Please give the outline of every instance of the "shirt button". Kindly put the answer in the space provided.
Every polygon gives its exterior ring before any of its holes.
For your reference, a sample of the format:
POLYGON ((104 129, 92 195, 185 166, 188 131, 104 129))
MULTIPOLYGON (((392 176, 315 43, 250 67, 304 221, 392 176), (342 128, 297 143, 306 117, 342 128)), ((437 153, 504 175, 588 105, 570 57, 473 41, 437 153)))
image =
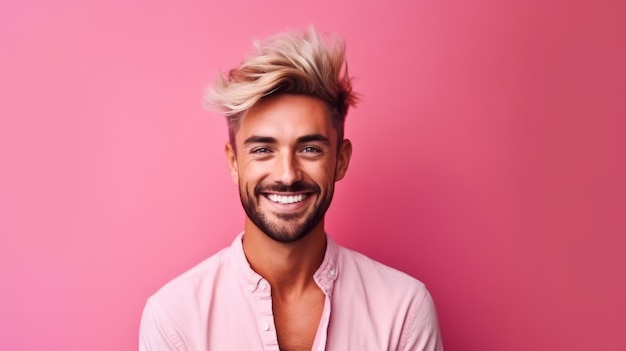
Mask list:
POLYGON ((265 331, 269 331, 270 327, 270 325, 266 322, 265 321, 262 325, 262 329, 265 331))
POLYGON ((335 269, 331 269, 329 272, 329 274, 332 278, 333 277, 337 274, 336 273, 335 269))
POLYGON ((268 285, 266 281, 264 280, 263 280, 259 283, 259 286, 262 290, 266 290, 268 285))

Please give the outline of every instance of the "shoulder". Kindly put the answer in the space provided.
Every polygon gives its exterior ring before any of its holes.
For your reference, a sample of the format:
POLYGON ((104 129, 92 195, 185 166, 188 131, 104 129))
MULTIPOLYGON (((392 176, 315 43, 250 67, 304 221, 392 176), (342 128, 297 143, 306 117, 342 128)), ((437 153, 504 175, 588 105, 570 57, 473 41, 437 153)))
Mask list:
POLYGON ((206 312, 210 309, 212 298, 226 282, 224 277, 233 276, 227 273, 231 270, 229 247, 218 252, 167 283, 149 298, 145 304, 140 323, 140 350, 165 349, 187 350, 190 344, 202 338, 197 337, 205 334, 207 317, 206 312))
POLYGON ((340 246, 337 257, 339 274, 335 287, 341 295, 362 297, 362 302, 376 309, 384 304, 386 308, 402 310, 409 314, 419 318, 417 315, 429 314, 434 312, 434 305, 431 297, 424 283, 408 274, 379 262, 360 253, 340 246))
POLYGON ((194 266, 165 284, 155 293, 149 299, 149 301, 161 303, 167 303, 171 301, 179 301, 186 295, 192 294, 196 295, 207 290, 211 290, 215 284, 230 266, 229 258, 231 248, 227 247, 218 252, 194 266))
POLYGON ((417 279, 399 270, 384 264, 356 251, 344 247, 338 246, 338 263, 342 273, 342 278, 357 278, 367 285, 378 284, 382 284, 391 288, 409 288, 412 292, 416 292, 425 290, 424 284, 417 279))

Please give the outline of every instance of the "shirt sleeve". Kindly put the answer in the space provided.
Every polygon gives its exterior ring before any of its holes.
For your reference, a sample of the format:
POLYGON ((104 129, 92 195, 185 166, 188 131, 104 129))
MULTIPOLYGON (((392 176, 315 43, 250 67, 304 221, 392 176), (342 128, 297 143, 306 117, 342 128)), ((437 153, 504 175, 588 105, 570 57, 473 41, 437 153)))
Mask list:
POLYGON ((424 286, 422 291, 415 300, 410 312, 406 330, 404 332, 406 337, 404 341, 404 346, 399 349, 409 351, 443 351, 443 348, 436 309, 431 296, 424 286))
POLYGON ((163 315, 159 315, 158 309, 148 301, 145 305, 141 319, 139 331, 139 351, 183 351, 187 350, 183 340, 180 334, 170 322, 168 322, 168 318, 163 318, 163 315))

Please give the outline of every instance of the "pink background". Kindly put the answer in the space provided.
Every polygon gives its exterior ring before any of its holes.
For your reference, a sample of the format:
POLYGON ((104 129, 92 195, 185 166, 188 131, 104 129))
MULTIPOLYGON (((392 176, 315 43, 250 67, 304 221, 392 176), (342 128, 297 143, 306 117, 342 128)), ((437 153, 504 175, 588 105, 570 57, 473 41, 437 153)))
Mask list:
POLYGON ((338 187, 326 228, 338 241, 424 280, 436 299, 446 350, 626 350, 626 290, 625 225, 626 8, 617 1, 433 1, 269 1, 93 2, 2 1, 0 15, 0 350, 134 350, 139 319, 145 299, 165 282, 229 243, 243 225, 243 214, 223 156, 226 128, 223 119, 201 109, 202 93, 219 68, 230 68, 251 50, 251 39, 313 23, 321 31, 338 33, 346 38, 351 72, 363 102, 350 113, 346 131, 355 148, 350 171, 338 187))

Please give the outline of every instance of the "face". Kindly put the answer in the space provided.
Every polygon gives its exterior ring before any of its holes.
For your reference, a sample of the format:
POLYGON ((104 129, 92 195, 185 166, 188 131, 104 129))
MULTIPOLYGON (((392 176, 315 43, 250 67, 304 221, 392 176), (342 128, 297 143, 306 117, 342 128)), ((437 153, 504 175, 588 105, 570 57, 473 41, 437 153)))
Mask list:
POLYGON ((226 144, 226 154, 234 183, 238 185, 242 204, 249 220, 266 235, 279 242, 295 242, 315 230, 323 230, 323 218, 332 200, 335 182, 343 178, 347 169, 351 153, 351 145, 348 139, 338 143, 336 131, 332 125, 328 109, 323 101, 309 96, 283 94, 265 99, 249 110, 243 119, 235 135, 236 148, 226 144))

